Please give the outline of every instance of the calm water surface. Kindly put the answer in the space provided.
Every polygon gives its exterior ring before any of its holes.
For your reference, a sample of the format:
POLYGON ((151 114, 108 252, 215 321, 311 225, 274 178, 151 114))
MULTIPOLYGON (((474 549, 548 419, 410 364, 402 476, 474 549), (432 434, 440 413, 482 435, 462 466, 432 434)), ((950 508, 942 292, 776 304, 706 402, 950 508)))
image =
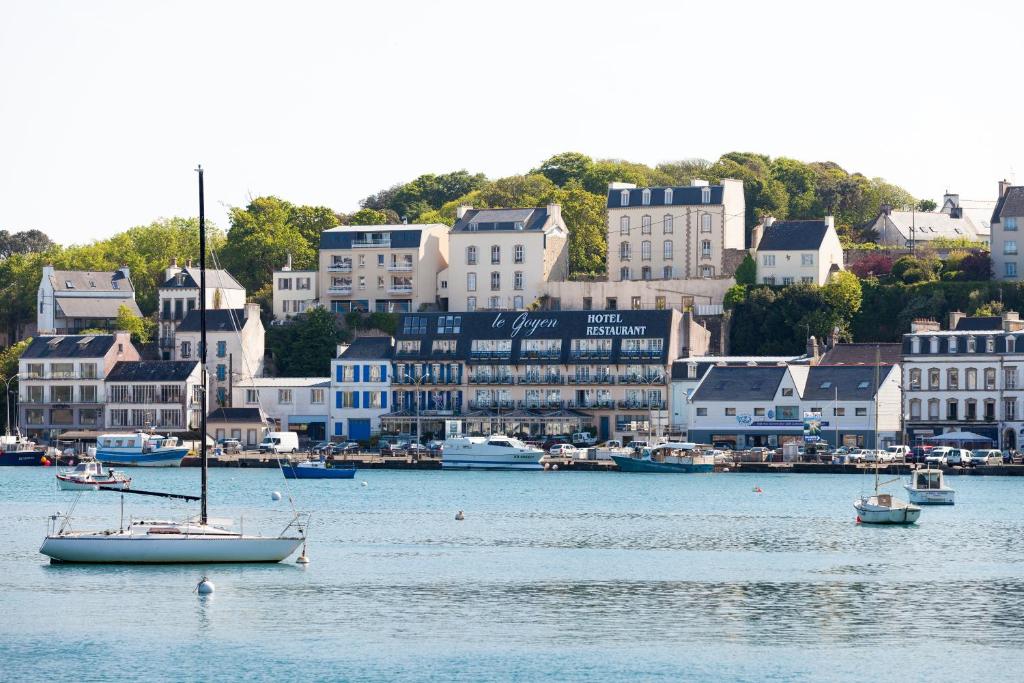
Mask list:
MULTIPOLYGON (((271 502, 271 491, 294 492, 299 508, 313 512, 308 566, 124 567, 50 566, 38 552, 48 514, 67 507, 77 494, 56 491, 51 469, 0 467, 0 680, 290 680, 535 680, 909 681, 1024 680, 1024 478, 950 477, 960 502, 953 508, 927 508, 916 528, 856 527, 852 500, 870 480, 851 475, 634 475, 611 473, 483 473, 362 471, 354 481, 286 483, 277 470, 211 470, 211 515, 243 515, 246 531, 274 532, 288 520, 287 500, 271 502), (191 590, 205 572, 218 586, 214 596, 199 599, 191 590)), ((196 492, 199 470, 132 470, 135 488, 196 492)), ((118 495, 89 492, 78 503, 78 528, 117 526, 118 495)), ((125 508, 136 516, 181 515, 190 508, 168 501, 129 497, 125 508)))

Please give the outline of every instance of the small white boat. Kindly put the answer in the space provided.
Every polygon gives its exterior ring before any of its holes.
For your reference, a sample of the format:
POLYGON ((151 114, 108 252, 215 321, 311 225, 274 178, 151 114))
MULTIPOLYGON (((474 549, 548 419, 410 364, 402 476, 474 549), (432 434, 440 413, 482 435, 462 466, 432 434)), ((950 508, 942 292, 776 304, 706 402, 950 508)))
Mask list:
POLYGON ((866 524, 891 524, 904 525, 916 523, 921 513, 921 508, 905 501, 892 498, 891 494, 877 493, 864 496, 854 502, 854 506, 857 511, 859 522, 866 524))
POLYGON ((178 467, 188 452, 188 448, 181 446, 177 437, 161 435, 139 431, 134 433, 115 433, 102 435, 97 439, 96 460, 110 464, 158 467, 178 467))
POLYGON ((908 491, 908 497, 911 503, 920 504, 940 504, 951 505, 955 503, 955 490, 944 483, 944 473, 938 469, 919 469, 912 473, 911 482, 903 487, 908 491))
POLYGON ((494 469, 517 470, 543 470, 541 459, 546 455, 542 449, 534 448, 515 438, 503 435, 492 435, 486 438, 463 436, 451 437, 445 440, 442 447, 442 469, 494 469))
POLYGON ((122 490, 130 488, 131 478, 120 472, 109 469, 105 472, 101 463, 94 461, 85 461, 72 468, 63 468, 56 473, 58 484, 61 490, 72 491, 99 490, 100 486, 122 490))

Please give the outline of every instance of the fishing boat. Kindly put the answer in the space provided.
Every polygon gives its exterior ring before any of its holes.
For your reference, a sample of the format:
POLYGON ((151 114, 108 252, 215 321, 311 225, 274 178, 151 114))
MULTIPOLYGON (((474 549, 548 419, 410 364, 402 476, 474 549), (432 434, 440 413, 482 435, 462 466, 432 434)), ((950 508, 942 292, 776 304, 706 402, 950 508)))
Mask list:
POLYGON ((353 479, 357 469, 349 463, 336 463, 322 459, 313 461, 307 461, 294 464, 288 460, 279 461, 282 472, 285 478, 290 479, 353 479))
MULTIPOLYGON (((208 515, 208 458, 206 438, 201 438, 201 496, 132 489, 121 489, 122 517, 119 528, 99 531, 75 531, 70 527, 74 505, 68 513, 51 515, 49 529, 39 551, 56 563, 68 562, 87 563, 228 563, 280 562, 289 556, 304 542, 307 523, 294 508, 291 520, 277 536, 246 535, 240 530, 236 532, 228 524, 212 522, 208 515), (201 508, 197 517, 184 522, 168 521, 131 521, 125 526, 123 512, 124 494, 143 495, 199 502, 201 508)), ((199 359, 202 370, 201 406, 208 405, 205 394, 208 384, 206 374, 207 326, 206 315, 206 237, 203 194, 203 170, 199 167, 200 280, 199 307, 201 324, 200 333, 199 359)), ((207 413, 205 409, 200 411, 200 434, 207 435, 207 413)), ((99 485, 98 490, 118 490, 99 485)))
POLYGON ((36 450, 34 442, 27 440, 19 434, 13 435, 8 433, 0 437, 0 466, 36 466, 44 463, 44 453, 36 450))
MULTIPOLYGON (((874 462, 874 494, 864 494, 854 502, 858 522, 865 524, 875 524, 906 525, 915 523, 921 515, 921 507, 893 497, 889 494, 880 492, 881 486, 900 480, 898 478, 883 482, 879 480, 879 458, 875 457, 874 462)), ((874 418, 874 435, 875 445, 878 441, 878 403, 876 394, 874 418)), ((880 352, 876 346, 875 381, 876 393, 879 383, 878 370, 880 363, 880 352)))
POLYGON ((532 470, 543 470, 542 458, 546 456, 544 451, 530 446, 515 438, 492 433, 489 437, 451 436, 442 443, 442 469, 532 470))
POLYGON ((950 505, 955 504, 955 490, 945 484, 943 471, 939 469, 919 469, 912 473, 911 482, 903 487, 907 490, 910 502, 915 504, 950 505))
POLYGON ((179 467, 189 449, 181 445, 178 438, 173 436, 163 436, 150 432, 138 431, 134 433, 115 433, 102 435, 97 438, 96 458, 99 462, 124 466, 169 467, 179 467))
POLYGON ((642 448, 638 454, 626 455, 612 454, 611 456, 621 472, 642 473, 687 473, 714 472, 714 456, 702 454, 695 443, 685 442, 668 442, 642 448))
POLYGON ((60 489, 67 491, 98 491, 101 486, 118 490, 130 488, 131 478, 120 472, 115 472, 113 468, 104 471, 102 463, 95 461, 85 461, 72 468, 62 468, 55 474, 60 489))

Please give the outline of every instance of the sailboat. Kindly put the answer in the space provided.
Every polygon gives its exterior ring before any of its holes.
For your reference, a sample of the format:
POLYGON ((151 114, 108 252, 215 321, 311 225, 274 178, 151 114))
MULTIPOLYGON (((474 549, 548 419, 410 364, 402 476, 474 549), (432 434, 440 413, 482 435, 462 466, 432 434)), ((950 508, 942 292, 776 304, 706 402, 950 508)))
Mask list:
MULTIPOLYGON (((858 521, 865 524, 891 524, 904 525, 916 523, 921 513, 921 507, 893 497, 889 494, 880 492, 880 488, 885 485, 901 479, 897 478, 883 483, 879 481, 879 462, 880 458, 876 457, 874 461, 874 493, 862 496, 854 502, 854 506, 857 511, 858 521)), ((879 350, 876 346, 874 438, 876 449, 878 441, 878 402, 880 355, 879 350)))
MULTIPOLYGON (((199 166, 200 291, 199 297, 200 325, 200 361, 202 369, 202 406, 200 422, 201 462, 201 495, 197 496, 132 489, 121 490, 122 519, 119 528, 99 531, 76 531, 71 528, 71 512, 51 516, 49 530, 39 551, 53 562, 108 563, 226 563, 279 562, 291 555, 305 540, 306 524, 294 510, 292 519, 276 537, 247 535, 211 522, 208 515, 208 472, 206 396, 207 383, 206 378, 206 249, 203 171, 199 166), (131 521, 126 527, 123 515, 124 494, 145 495, 200 502, 200 513, 198 518, 183 522, 160 520, 131 521)), ((118 490, 108 486, 98 486, 99 490, 118 490)))

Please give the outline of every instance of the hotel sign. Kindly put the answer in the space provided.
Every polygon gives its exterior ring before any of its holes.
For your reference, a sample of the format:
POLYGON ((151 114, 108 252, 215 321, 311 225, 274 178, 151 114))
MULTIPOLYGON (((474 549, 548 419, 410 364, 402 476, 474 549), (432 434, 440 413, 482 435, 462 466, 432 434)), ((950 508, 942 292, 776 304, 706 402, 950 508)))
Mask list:
MULTIPOLYGON (((524 312, 513 318, 506 317, 505 313, 498 313, 492 321, 491 329, 507 331, 511 339, 519 336, 530 337, 541 330, 553 330, 559 328, 559 320, 553 317, 535 316, 524 312)), ((643 336, 647 334, 648 325, 632 325, 623 323, 622 314, 618 313, 596 313, 587 315, 585 331, 586 337, 635 336, 643 336)))

